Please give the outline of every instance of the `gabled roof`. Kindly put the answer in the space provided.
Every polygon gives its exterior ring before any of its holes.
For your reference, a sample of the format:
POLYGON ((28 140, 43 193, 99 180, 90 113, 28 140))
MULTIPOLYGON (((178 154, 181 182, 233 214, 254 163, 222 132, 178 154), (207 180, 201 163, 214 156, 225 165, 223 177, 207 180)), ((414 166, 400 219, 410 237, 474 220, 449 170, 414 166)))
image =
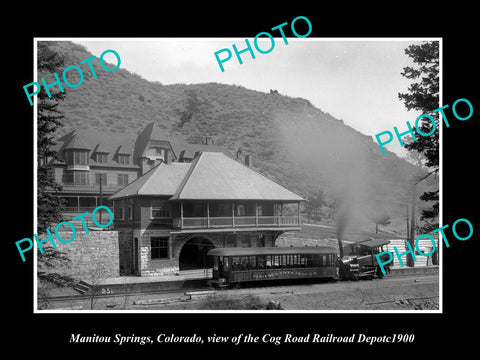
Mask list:
POLYGON ((162 162, 114 194, 109 199, 111 200, 123 198, 130 196, 144 195, 172 196, 177 190, 189 169, 191 164, 189 163, 173 163, 167 164, 162 162))
POLYGON ((184 144, 182 151, 180 153, 179 158, 182 159, 182 158, 193 159, 196 153, 203 152, 218 152, 223 153, 233 159, 233 155, 226 149, 223 146, 210 144, 184 144))
MULTIPOLYGON (((133 157, 134 161, 135 161, 144 154, 147 148, 148 144, 151 140, 163 142, 170 147, 173 152, 173 157, 174 159, 178 158, 178 148, 172 145, 172 142, 165 140, 166 137, 170 139, 170 136, 166 136, 154 121, 146 126, 136 139, 134 148, 133 157)), ((179 144, 178 147, 183 147, 183 144, 179 144)), ((178 143, 177 139, 175 143, 178 143)))
POLYGON ((133 196, 143 195, 158 196, 170 196, 170 200, 266 200, 294 202, 305 200, 300 196, 244 165, 239 163, 222 153, 212 152, 203 152, 191 163, 161 163, 114 194, 108 199, 113 200, 133 196))
POLYGON ((104 132, 93 129, 77 129, 57 139, 57 145, 56 150, 60 151, 69 148, 94 150, 101 147, 101 152, 107 152, 112 154, 116 152, 119 146, 121 146, 123 151, 128 154, 132 154, 133 150, 134 140, 130 134, 104 132))
POLYGON ((66 149, 74 149, 91 150, 89 146, 87 146, 80 136, 77 134, 73 134, 73 135, 66 144, 67 145, 63 148, 66 149))
MULTIPOLYGON (((107 162, 99 164, 103 167, 130 168, 139 168, 130 161, 130 164, 119 164, 114 157, 119 151, 123 154, 133 154, 134 140, 130 134, 104 132, 93 129, 76 129, 64 135, 58 139, 56 145, 52 148, 62 156, 64 150, 73 149, 86 150, 90 150, 90 165, 97 165, 95 152, 107 153, 107 162)), ((64 162, 56 159, 52 159, 49 164, 64 164, 64 162)))
POLYGON ((289 201, 295 202, 305 200, 303 198, 250 168, 230 158, 223 153, 215 152, 202 152, 191 164, 191 166, 182 183, 171 200, 266 200, 289 201))

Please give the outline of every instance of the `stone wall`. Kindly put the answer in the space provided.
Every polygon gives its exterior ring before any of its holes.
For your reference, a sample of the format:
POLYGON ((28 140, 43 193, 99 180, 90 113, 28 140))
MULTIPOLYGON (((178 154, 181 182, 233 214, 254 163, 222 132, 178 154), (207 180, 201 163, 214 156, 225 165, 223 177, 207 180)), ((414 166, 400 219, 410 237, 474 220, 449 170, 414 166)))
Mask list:
MULTIPOLYGON (((64 267, 54 270, 79 280, 83 280, 89 283, 93 280, 97 281, 104 278, 117 277, 120 275, 119 256, 119 240, 117 231, 90 231, 88 235, 85 231, 77 231, 74 240, 68 243, 62 243, 56 240, 57 249, 65 254, 71 260, 68 267, 64 267)), ((60 238, 69 240, 72 236, 72 232, 59 232, 60 238)))

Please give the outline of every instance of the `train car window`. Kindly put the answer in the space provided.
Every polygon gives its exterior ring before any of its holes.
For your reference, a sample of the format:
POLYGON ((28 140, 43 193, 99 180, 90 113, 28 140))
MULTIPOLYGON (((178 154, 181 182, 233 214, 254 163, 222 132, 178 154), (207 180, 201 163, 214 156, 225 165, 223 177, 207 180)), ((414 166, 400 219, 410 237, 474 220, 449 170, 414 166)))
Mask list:
POLYGON ((264 269, 266 265, 265 262, 265 257, 263 256, 258 256, 256 257, 257 265, 257 269, 264 269))
POLYGON ((295 267, 296 265, 296 255, 291 255, 290 258, 290 265, 291 267, 295 267))
POLYGON ((233 271, 237 271, 240 270, 240 257, 232 257, 232 269, 233 271))
POLYGON ((307 262, 306 266, 309 267, 313 267, 313 255, 307 255, 306 258, 307 258, 307 262))
POLYGON ((324 266, 324 256, 319 254, 314 254, 313 257, 313 264, 311 264, 315 267, 320 267, 324 266))
POLYGON ((274 255, 273 257, 272 255, 272 267, 276 268, 279 267, 279 256, 274 255))
POLYGON ((249 259, 249 268, 251 269, 255 269, 256 267, 256 257, 254 256, 250 256, 249 259))
POLYGON ((247 270, 248 268, 248 264, 249 262, 248 257, 241 257, 241 270, 247 270))
POLYGON ((229 257, 223 257, 223 263, 224 271, 229 271, 229 257))
POLYGON ((266 268, 268 269, 272 267, 272 259, 270 258, 273 258, 269 255, 268 255, 264 258, 266 258, 266 268))
POLYGON ((299 255, 299 260, 298 265, 301 266, 305 266, 306 260, 304 256, 303 255, 299 255))

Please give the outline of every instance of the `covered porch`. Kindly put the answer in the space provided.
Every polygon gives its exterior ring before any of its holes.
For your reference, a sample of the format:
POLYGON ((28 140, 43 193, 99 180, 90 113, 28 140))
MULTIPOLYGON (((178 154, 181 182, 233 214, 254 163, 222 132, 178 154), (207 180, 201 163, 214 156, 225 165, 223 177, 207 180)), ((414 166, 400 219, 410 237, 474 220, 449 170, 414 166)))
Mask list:
POLYGON ((294 228, 300 226, 300 202, 249 201, 180 201, 172 204, 173 226, 183 229, 206 228, 242 228, 290 227, 294 228))

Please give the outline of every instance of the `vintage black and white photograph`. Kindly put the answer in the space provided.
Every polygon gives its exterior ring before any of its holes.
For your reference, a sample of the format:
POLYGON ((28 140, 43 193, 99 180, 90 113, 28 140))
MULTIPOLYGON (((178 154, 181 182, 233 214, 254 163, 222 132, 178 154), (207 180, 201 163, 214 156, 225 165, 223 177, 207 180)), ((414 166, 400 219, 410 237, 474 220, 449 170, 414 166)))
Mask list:
MULTIPOLYGON (((299 17, 295 32, 285 26, 286 38, 272 31, 253 38, 35 38, 36 79, 25 87, 25 106, 33 106, 36 119, 36 235, 16 244, 23 261, 35 263, 35 312, 127 312, 244 312, 313 313, 320 312, 441 313, 442 249, 440 196, 442 179, 440 133, 445 130, 445 116, 452 122, 469 117, 470 102, 462 99, 441 111, 442 38, 322 38, 306 36, 309 23, 299 17)), ((460 219, 449 227, 448 238, 467 239, 470 222, 460 219)))

